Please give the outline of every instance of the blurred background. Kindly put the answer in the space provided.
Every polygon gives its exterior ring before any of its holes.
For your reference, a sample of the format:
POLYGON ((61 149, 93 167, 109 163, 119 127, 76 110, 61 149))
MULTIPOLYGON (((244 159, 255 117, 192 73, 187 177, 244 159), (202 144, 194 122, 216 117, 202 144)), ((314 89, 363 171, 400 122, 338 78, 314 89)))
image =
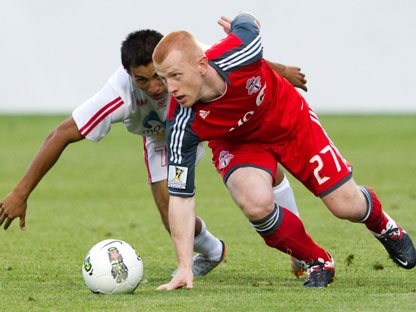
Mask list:
POLYGON ((383 0, 350 1, 310 0, 289 1, 285 0, 220 0, 202 1, 180 0, 173 1, 103 0, 73 0, 69 1, 39 0, 0 0, 0 77, 1 89, 0 114, 68 113, 98 91, 117 67, 121 65, 119 51, 121 42, 129 32, 146 28, 155 29, 165 34, 170 31, 181 29, 189 30, 203 43, 211 44, 224 36, 223 30, 215 23, 222 14, 232 18, 240 11, 248 11, 254 14, 262 24, 264 55, 268 59, 289 65, 298 65, 307 76, 309 92, 303 94, 314 109, 319 113, 416 113, 416 106, 413 88, 416 69, 416 2, 408 0, 397 1, 383 0))

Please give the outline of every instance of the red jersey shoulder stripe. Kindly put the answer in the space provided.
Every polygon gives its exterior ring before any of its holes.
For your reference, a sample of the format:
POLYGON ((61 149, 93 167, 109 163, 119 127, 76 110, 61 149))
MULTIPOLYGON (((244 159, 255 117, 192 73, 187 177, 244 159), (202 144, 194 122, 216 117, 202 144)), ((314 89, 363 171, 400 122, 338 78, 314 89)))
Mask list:
POLYGON ((104 106, 96 113, 92 116, 84 126, 80 128, 80 132, 84 137, 88 135, 96 126, 98 124, 106 117, 122 105, 124 104, 123 99, 122 101, 121 97, 117 97, 117 98, 110 102, 104 106))
POLYGON ((221 60, 217 61, 216 62, 222 70, 227 71, 231 69, 242 65, 246 65, 252 62, 257 59, 259 55, 262 51, 261 36, 259 35, 251 42, 245 46, 240 46, 243 48, 234 52, 221 60))

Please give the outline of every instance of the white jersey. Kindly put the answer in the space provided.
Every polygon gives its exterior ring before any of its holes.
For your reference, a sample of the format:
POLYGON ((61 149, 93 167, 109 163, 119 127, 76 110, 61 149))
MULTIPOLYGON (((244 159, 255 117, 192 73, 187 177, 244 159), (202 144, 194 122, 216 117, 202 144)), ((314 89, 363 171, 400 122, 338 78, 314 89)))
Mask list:
POLYGON ((121 66, 110 78, 101 90, 73 111, 72 116, 81 134, 89 140, 95 142, 100 141, 110 130, 112 123, 119 122, 123 122, 127 130, 132 133, 144 136, 151 136, 163 134, 165 130, 165 122, 169 97, 168 93, 165 98, 159 100, 155 100, 151 98, 145 93, 135 86, 130 76, 121 66))
MULTIPOLYGON (((148 173, 148 182, 152 183, 167 179, 167 148, 165 127, 165 123, 170 95, 168 93, 163 99, 155 100, 135 86, 130 75, 121 66, 110 78, 101 90, 73 111, 72 116, 81 134, 90 141, 99 142, 110 131, 112 123, 123 122, 127 130, 134 134, 140 135, 144 137, 143 144, 145 162, 148 173)), ((202 144, 198 149, 198 161, 204 154, 204 149, 202 144)))

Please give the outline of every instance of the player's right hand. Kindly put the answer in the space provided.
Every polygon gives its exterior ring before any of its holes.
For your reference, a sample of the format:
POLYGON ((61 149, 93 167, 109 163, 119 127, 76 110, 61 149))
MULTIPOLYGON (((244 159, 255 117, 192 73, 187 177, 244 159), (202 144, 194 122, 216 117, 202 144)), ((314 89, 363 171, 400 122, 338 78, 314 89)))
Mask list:
POLYGON ((4 230, 7 230, 14 219, 18 217, 20 218, 20 226, 21 230, 26 230, 25 223, 25 218, 27 206, 27 201, 22 199, 14 193, 10 192, 0 203, 0 228, 4 224, 4 230))
POLYGON ((172 290, 179 289, 185 286, 188 290, 193 288, 193 275, 192 270, 181 272, 180 268, 178 270, 170 282, 167 284, 160 285, 157 289, 158 290, 172 290))

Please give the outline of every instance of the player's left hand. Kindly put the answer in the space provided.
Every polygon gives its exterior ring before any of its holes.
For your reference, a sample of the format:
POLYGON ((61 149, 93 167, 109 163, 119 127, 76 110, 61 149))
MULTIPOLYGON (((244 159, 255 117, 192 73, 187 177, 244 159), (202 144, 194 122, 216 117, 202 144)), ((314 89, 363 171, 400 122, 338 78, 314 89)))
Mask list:
POLYGON ((302 70, 298 67, 290 66, 285 66, 285 70, 281 73, 283 77, 287 79, 294 87, 299 88, 305 91, 306 93, 308 89, 306 85, 307 81, 305 78, 305 74, 300 71, 302 70))
MULTIPOLYGON (((307 92, 307 88, 306 85, 307 81, 305 78, 305 74, 300 71, 302 70, 298 67, 290 66, 285 66, 284 70, 285 71, 281 72, 282 76, 286 78, 294 87, 299 88, 307 92)), ((221 17, 217 22, 223 29, 226 34, 228 34, 230 30, 232 19, 229 18, 225 16, 221 16, 221 17)))
POLYGON ((224 16, 221 16, 221 17, 217 22, 223 29, 226 34, 228 34, 230 30, 232 19, 229 18, 224 16))
POLYGON ((173 290, 181 288, 185 286, 188 290, 193 288, 193 275, 192 270, 182 272, 179 268, 178 270, 170 282, 167 284, 160 285, 157 289, 158 290, 173 290))

